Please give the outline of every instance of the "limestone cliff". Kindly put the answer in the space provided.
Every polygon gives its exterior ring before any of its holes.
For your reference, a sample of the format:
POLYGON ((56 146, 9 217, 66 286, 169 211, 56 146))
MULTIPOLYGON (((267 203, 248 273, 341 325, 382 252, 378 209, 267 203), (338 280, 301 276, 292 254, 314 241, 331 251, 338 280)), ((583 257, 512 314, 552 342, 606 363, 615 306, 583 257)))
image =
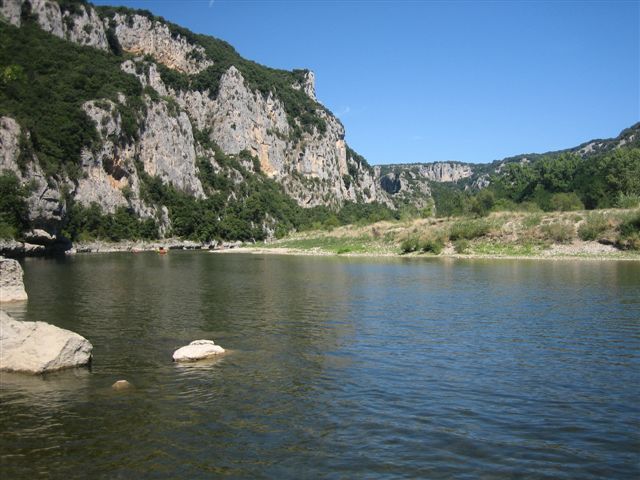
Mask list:
POLYGON ((0 4, 0 15, 14 25, 20 27, 24 17, 33 17, 42 29, 56 36, 81 45, 85 45, 104 50, 108 50, 108 44, 103 22, 93 7, 77 2, 63 9, 58 2, 47 0, 3 0, 0 4))
MULTIPOLYGON (((121 9, 97 9, 85 2, 57 2, 53 0, 4 0, 0 5, 0 15, 12 25, 20 27, 26 22, 34 22, 43 30, 59 38, 118 56, 124 50, 120 70, 137 78, 144 91, 141 101, 122 94, 112 98, 94 98, 82 104, 82 111, 95 126, 97 134, 91 146, 84 147, 80 153, 80 175, 59 174, 52 177, 44 173, 37 153, 28 147, 30 132, 21 126, 17 117, 6 116, 1 119, 0 169, 13 170, 25 185, 30 184, 29 206, 31 223, 56 235, 61 233, 69 201, 86 206, 96 203, 105 213, 113 213, 119 208, 131 209, 140 217, 157 219, 164 232, 170 229, 167 208, 145 197, 143 183, 153 177, 185 194, 202 200, 216 192, 205 192, 201 180, 203 166, 237 184, 245 181, 248 174, 260 172, 276 182, 302 207, 326 206, 338 207, 347 202, 378 202, 393 206, 392 197, 381 187, 373 168, 346 146, 344 128, 340 121, 316 100, 314 73, 306 70, 288 72, 272 70, 244 60, 221 41, 196 35, 148 13, 121 9), (136 110, 136 128, 134 134, 124 132, 122 109, 136 110), (237 165, 220 165, 212 145, 241 162, 237 165), (264 88, 272 80, 256 80, 256 75, 270 76, 282 82, 275 91, 264 88), (167 83, 164 78, 181 78, 181 84, 167 83), (220 44, 226 50, 222 58, 216 55, 220 44), (257 158, 257 165, 247 161, 247 155, 257 158), (242 71, 252 71, 250 82, 242 71)), ((276 226, 267 222, 262 226, 271 232, 276 226)), ((239 194, 233 193, 228 198, 237 202, 239 194)))

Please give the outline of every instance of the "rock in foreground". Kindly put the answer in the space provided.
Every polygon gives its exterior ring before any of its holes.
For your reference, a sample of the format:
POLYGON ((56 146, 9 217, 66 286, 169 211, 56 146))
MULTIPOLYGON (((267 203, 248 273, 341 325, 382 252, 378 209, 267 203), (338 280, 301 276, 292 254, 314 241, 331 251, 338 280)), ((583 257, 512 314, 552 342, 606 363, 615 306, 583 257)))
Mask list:
POLYGON ((23 270, 19 263, 15 260, 0 257, 0 302, 4 302, 23 301, 28 299, 24 286, 23 281, 23 270))
POLYGON ((217 345, 216 346, 212 340, 197 340, 190 343, 189 345, 182 347, 174 352, 173 356, 173 360, 177 362, 192 362, 208 358, 226 352, 221 346, 217 345))
POLYGON ((15 320, 4 311, 0 311, 0 371, 11 371, 37 374, 57 370, 85 365, 90 363, 92 346, 88 340, 76 333, 42 322, 24 322, 15 320))

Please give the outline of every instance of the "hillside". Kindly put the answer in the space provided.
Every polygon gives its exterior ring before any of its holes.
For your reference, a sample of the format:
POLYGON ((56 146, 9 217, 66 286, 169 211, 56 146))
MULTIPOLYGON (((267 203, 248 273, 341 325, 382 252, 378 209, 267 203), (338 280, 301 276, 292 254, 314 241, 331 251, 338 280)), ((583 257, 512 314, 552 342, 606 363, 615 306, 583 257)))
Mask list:
POLYGON ((0 170, 13 172, 18 180, 4 179, 5 189, 25 198, 24 211, 17 221, 5 221, 19 230, 42 229, 53 237, 103 234, 118 229, 120 237, 177 235, 207 240, 216 238, 261 239, 294 228, 348 204, 391 204, 386 193, 376 185, 371 167, 344 142, 344 126, 315 99, 314 74, 307 70, 284 71, 272 69, 241 58, 229 44, 217 39, 193 33, 147 12, 118 8, 95 8, 84 1, 6 0, 0 4, 0 63, 3 77, 0 92, 0 133, 2 143, 0 170))
POLYGON ((530 201, 543 210, 561 209, 550 204, 552 194, 574 194, 578 203, 574 204, 574 208, 608 208, 616 205, 621 195, 640 197, 640 184, 634 180, 640 178, 640 122, 622 131, 616 138, 591 140, 575 147, 539 154, 523 154, 487 163, 440 162, 382 165, 374 167, 382 189, 386 191, 396 206, 409 203, 424 208, 432 209, 441 216, 468 213, 473 197, 485 188, 497 199, 517 204, 530 201))

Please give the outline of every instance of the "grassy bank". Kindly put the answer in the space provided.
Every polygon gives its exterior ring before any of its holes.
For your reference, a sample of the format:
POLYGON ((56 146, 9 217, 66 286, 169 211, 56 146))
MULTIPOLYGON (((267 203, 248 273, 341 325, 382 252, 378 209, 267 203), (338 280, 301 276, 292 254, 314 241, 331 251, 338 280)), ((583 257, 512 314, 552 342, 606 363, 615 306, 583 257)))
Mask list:
POLYGON ((423 255, 517 257, 568 257, 640 259, 640 209, 609 209, 590 211, 537 213, 513 212, 497 212, 482 218, 461 217, 421 219, 409 221, 381 222, 365 226, 343 226, 330 231, 319 230, 296 233, 279 240, 267 243, 257 243, 249 248, 299 253, 350 255, 423 255))

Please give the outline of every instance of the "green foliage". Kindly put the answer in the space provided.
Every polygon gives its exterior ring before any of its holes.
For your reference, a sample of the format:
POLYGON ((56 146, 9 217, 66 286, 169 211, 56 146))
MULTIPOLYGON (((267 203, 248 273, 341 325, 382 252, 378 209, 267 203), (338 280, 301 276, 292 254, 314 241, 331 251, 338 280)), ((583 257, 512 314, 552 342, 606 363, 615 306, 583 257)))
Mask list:
POLYGON ((436 234, 430 234, 432 235, 427 235, 419 240, 418 247, 422 252, 428 253, 432 253, 438 255, 444 250, 445 240, 444 236, 436 234))
POLYGON ((15 238, 28 228, 29 224, 27 203, 26 200, 28 193, 25 188, 21 186, 18 178, 13 172, 5 171, 0 176, 0 238, 15 238))
POLYGON ((158 231, 156 223, 153 219, 139 220, 133 211, 123 207, 119 207, 114 214, 105 214, 97 203, 93 203, 87 208, 79 204, 72 204, 69 209, 64 234, 73 241, 82 240, 86 241, 96 239, 115 241, 130 239, 158 239, 158 231))
POLYGON ((0 114, 14 117, 24 129, 30 131, 32 151, 37 155, 43 169, 48 176, 60 175, 64 169, 71 173, 78 172, 78 168, 68 168, 79 163, 80 152, 83 147, 90 147, 97 138, 96 127, 80 106, 89 99, 108 98, 116 100, 116 92, 122 92, 131 98, 136 96, 138 100, 119 107, 126 133, 130 137, 135 137, 139 115, 135 112, 140 108, 142 87, 135 78, 121 71, 118 58, 93 48, 81 47, 46 33, 29 20, 19 29, 4 23, 0 23, 0 65, 8 66, 3 69, 3 80, 0 84, 0 114))
POLYGON ((631 193, 627 194, 619 191, 615 204, 616 207, 629 209, 630 208, 635 208, 640 206, 640 194, 631 193))
POLYGON ((609 153, 597 156, 583 163, 576 173, 575 189, 588 209, 613 207, 620 195, 640 196, 640 148, 620 148, 609 153))
POLYGON ((609 223, 605 215, 601 213, 595 213, 595 212, 588 215, 584 222, 578 227, 578 235, 580 239, 587 241, 596 240, 600 234, 606 230, 609 226, 609 223))
POLYGON ((522 221, 522 225, 526 228, 532 228, 537 226, 541 223, 542 217, 540 214, 530 214, 525 217, 522 221))
POLYGON ((484 236, 490 232, 493 226, 492 223, 487 220, 481 219, 475 220, 462 220, 452 224, 449 234, 450 240, 455 241, 461 239, 470 240, 484 236))
POLYGON ((454 242, 453 243, 455 252, 461 254, 465 254, 468 250, 470 245, 468 240, 463 239, 459 239, 454 242))
POLYGON ((470 211, 475 215, 483 217, 488 215, 495 204, 495 197, 494 193, 490 190, 486 189, 481 189, 476 195, 471 198, 470 205, 470 211))
POLYGON ((563 211, 583 209, 606 208, 619 205, 633 206, 635 199, 640 199, 640 148, 619 148, 582 159, 573 154, 548 155, 539 157, 533 163, 506 163, 500 172, 492 177, 490 189, 494 191, 497 199, 506 199, 518 203, 532 200, 544 211, 559 210, 563 211))
POLYGON ((629 213, 622 221, 618 228, 619 231, 618 246, 625 249, 634 250, 640 250, 640 211, 629 213))
POLYGON ((542 232, 546 239, 559 243, 567 243, 574 239, 575 233, 574 225, 566 222, 556 222, 545 224, 540 227, 540 231, 542 232))
POLYGON ((401 252, 405 254, 414 252, 418 251, 419 247, 419 238, 414 235, 408 237, 402 241, 400 246, 401 252))
POLYGON ((439 183, 432 183, 431 187, 437 216, 440 217, 458 216, 468 214, 470 209, 471 194, 454 188, 451 184, 439 183))
POLYGON ((550 209, 554 211, 571 211, 580 210, 584 209, 584 206, 577 194, 574 192, 570 192, 566 193, 556 193, 552 194, 549 200, 550 209))
POLYGON ((446 242, 446 238, 441 232, 430 232, 421 237, 416 234, 411 235, 401 242, 400 248, 402 253, 404 254, 416 252, 431 253, 438 255, 443 251, 446 242))

